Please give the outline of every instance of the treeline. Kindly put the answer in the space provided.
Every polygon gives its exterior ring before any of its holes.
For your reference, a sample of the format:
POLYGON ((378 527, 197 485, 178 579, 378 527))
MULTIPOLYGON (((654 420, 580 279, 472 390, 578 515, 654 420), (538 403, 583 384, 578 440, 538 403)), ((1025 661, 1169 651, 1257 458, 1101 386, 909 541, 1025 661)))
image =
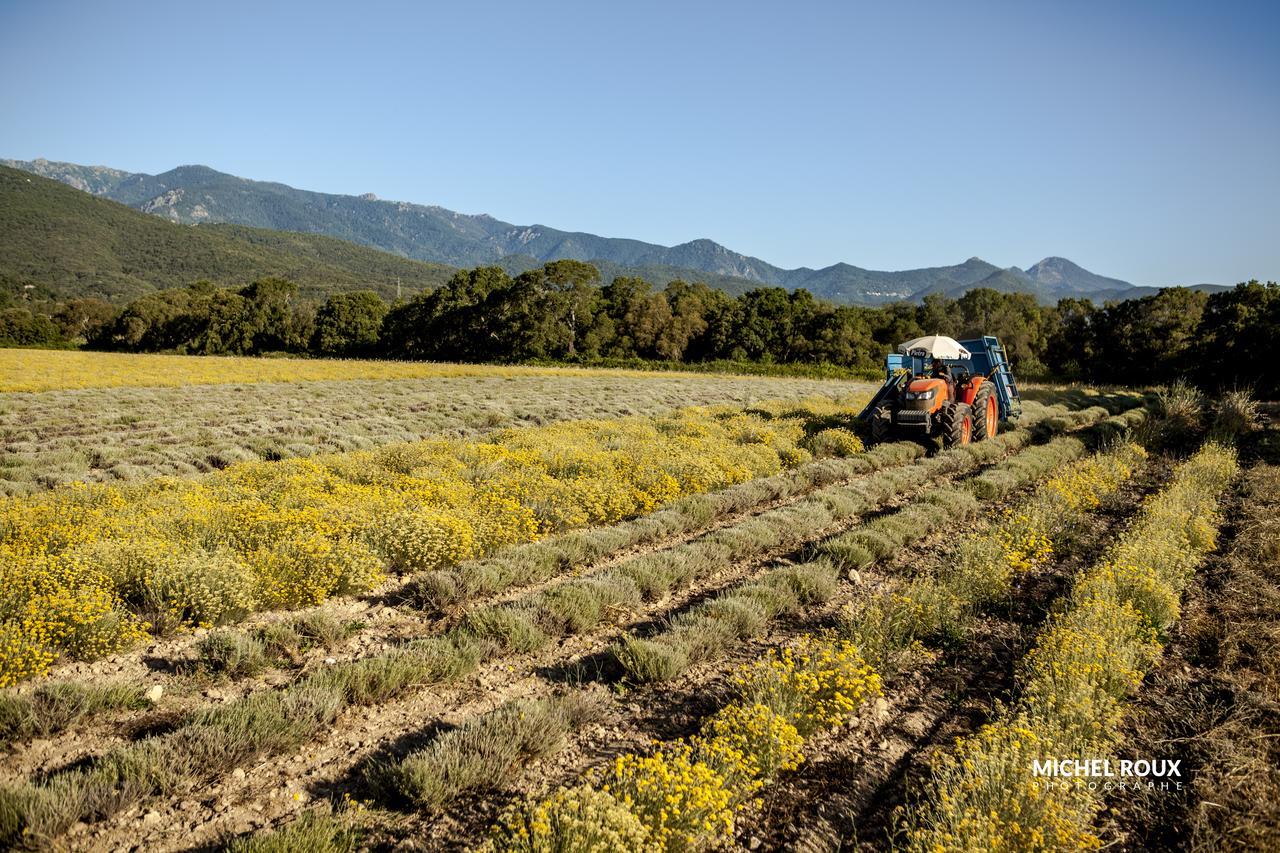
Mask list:
POLYGON ((975 288, 956 300, 934 293, 919 304, 900 303, 879 307, 839 306, 817 300, 808 292, 764 287, 733 297, 702 284, 674 281, 659 290, 640 278, 619 277, 604 285, 594 266, 563 259, 513 277, 495 266, 459 271, 444 286, 389 305, 371 290, 337 293, 318 305, 298 301, 293 283, 268 277, 241 289, 221 288, 208 282, 147 294, 119 309, 99 300, 72 300, 36 313, 15 303, 0 307, 0 341, 33 346, 82 339, 89 347, 128 351, 169 351, 200 354, 257 354, 280 352, 342 357, 381 357, 478 362, 644 360, 692 363, 723 361, 789 365, 824 365, 876 369, 887 351, 908 338, 935 332, 961 338, 998 334, 1021 375, 1122 384, 1153 384, 1191 375, 1206 386, 1255 385, 1260 393, 1276 393, 1278 376, 1262 367, 1262 344, 1280 334, 1280 286, 1253 281, 1214 295, 1177 288, 1099 307, 1086 300, 1066 299, 1051 307, 1038 304, 1032 295, 975 288))

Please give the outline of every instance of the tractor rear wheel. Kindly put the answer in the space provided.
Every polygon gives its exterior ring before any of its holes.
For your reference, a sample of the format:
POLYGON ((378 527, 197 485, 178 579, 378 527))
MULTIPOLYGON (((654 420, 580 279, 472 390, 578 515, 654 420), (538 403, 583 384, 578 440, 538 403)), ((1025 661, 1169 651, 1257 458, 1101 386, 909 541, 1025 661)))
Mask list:
POLYGON ((998 430, 999 423, 998 404, 992 388, 989 384, 984 383, 978 390, 972 405, 972 429, 974 441, 981 441, 995 436, 998 430))
POLYGON ((962 403, 949 403, 944 405, 939 415, 939 425, 944 447, 950 447, 968 445, 972 438, 973 422, 972 411, 969 405, 962 403))
POLYGON ((873 444, 878 444, 888 439, 892 428, 892 413, 887 407, 878 406, 871 411, 870 422, 870 438, 873 444))

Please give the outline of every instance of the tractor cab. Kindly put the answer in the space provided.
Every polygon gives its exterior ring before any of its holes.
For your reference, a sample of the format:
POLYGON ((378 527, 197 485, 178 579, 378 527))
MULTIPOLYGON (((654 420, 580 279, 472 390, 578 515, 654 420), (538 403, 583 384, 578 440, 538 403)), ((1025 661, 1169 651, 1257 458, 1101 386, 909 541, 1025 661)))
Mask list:
POLYGON ((886 382, 859 416, 869 422, 872 442, 878 442, 896 435, 907 438, 940 438, 946 447, 984 440, 997 434, 1000 422, 1017 417, 1020 411, 1016 386, 998 339, 989 336, 973 341, 960 342, 945 336, 933 335, 906 342, 886 358, 886 382))

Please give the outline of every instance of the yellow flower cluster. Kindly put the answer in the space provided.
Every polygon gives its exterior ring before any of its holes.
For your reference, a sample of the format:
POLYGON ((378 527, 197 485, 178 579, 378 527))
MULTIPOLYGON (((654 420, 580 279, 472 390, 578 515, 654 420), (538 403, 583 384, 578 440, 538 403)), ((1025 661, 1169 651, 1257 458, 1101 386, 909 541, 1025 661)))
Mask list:
POLYGON ((648 831, 648 840, 654 850, 687 850, 709 845, 713 839, 732 839, 735 797, 725 778, 696 755, 691 745, 678 743, 645 756, 627 754, 617 758, 600 783, 600 790, 612 796, 635 815, 648 831))
MULTIPOLYGON (((1080 780, 1041 780, 1032 778, 1028 770, 1034 761, 1058 754, 1063 747, 1036 734, 1023 718, 986 726, 970 738, 960 739, 954 752, 940 756, 931 767, 931 784, 938 797, 929 807, 947 817, 944 824, 911 827, 908 834, 908 849, 935 852, 984 850, 995 853, 1048 850, 1096 850, 1102 843, 1090 828, 1090 797, 1080 780)), ((928 812, 909 817, 933 819, 928 812)))
POLYGON ((803 735, 838 724, 869 697, 879 695, 881 687, 880 677, 864 661, 853 643, 822 636, 808 635, 795 645, 781 650, 772 649, 760 660, 746 666, 735 676, 734 682, 740 692, 752 702, 770 707, 786 716, 803 735))
POLYGON ((608 793, 584 785, 560 790, 545 800, 522 803, 504 813, 493 830, 491 839, 480 850, 500 850, 521 853, 555 853, 560 850, 578 853, 638 853, 651 849, 648 830, 633 812, 608 793), (548 839, 556 839, 557 844, 549 844, 548 839))
POLYGON ((1233 450, 1210 443, 1176 470, 1171 484, 1146 504, 1133 524, 1104 560, 1078 578, 1065 609, 1042 634, 1022 663, 1019 680, 1023 694, 1011 713, 983 729, 933 766, 927 802, 909 813, 909 848, 919 851, 1092 849, 1101 845, 1091 826, 1101 801, 1080 778, 1035 777, 1034 762, 1048 758, 1084 760, 1109 757, 1118 735, 1123 699, 1137 686, 1160 652, 1159 633, 1176 619, 1178 599, 1194 568, 1213 546, 1217 500, 1239 468, 1233 450))
POLYGON ((1002 550, 1004 560, 1014 573, 1030 572, 1049 562, 1053 554, 1053 541, 1047 531, 1043 529, 1043 518, 1025 508, 1015 511, 1011 509, 1005 511, 1002 521, 995 531, 996 538, 1002 550))
POLYGON ((864 445, 860 438, 850 430, 842 428, 827 428, 818 431, 808 438, 806 444, 809 449, 817 455, 840 457, 849 457, 864 452, 864 445))
POLYGON ((1146 458, 1146 451, 1136 443, 1126 443, 1064 466, 1039 488, 1035 500, 1015 510, 1007 510, 995 531, 995 538, 1001 547, 1006 568, 1015 573, 1026 573, 1044 565, 1053 557, 1053 539, 1082 515, 1100 506, 1102 501, 1128 481, 1146 458))
POLYGON ((807 459, 802 419, 765 417, 727 409, 691 408, 668 416, 570 422, 499 432, 480 442, 433 440, 330 456, 239 464, 200 479, 163 479, 128 485, 78 485, 37 495, 0 499, 0 636, 13 636, 0 653, 0 683, 39 674, 59 655, 93 658, 138 640, 146 621, 158 633, 184 625, 213 625, 235 620, 256 609, 312 605, 330 596, 368 589, 390 571, 433 570, 565 528, 608 523, 645 513, 681 495, 704 492, 778 472, 786 463, 807 459))
POLYGON ((716 769, 740 790, 754 790, 779 773, 797 768, 802 759, 803 738, 792 721, 766 705, 759 703, 734 702, 705 722, 701 735, 693 740, 695 748, 707 763, 716 769))
POLYGON ((1146 450, 1139 445, 1129 442, 1066 467, 1048 480, 1045 485, 1045 490, 1060 508, 1073 512, 1089 511, 1099 506, 1104 498, 1113 493, 1129 479, 1146 458, 1146 450))
POLYGON ((801 727, 824 728, 842 724, 861 703, 880 692, 879 679, 850 644, 827 637, 804 636, 791 652, 775 653, 740 672, 737 680, 741 697, 705 721, 700 734, 687 742, 679 741, 646 755, 625 754, 591 783, 558 792, 540 803, 524 803, 509 810, 495 826, 484 851, 555 851, 603 848, 580 844, 580 839, 621 838, 616 850, 686 851, 727 845, 733 838, 735 813, 751 804, 751 796, 777 774, 799 766, 804 740, 801 727), (631 847, 638 837, 613 806, 620 807, 640 821, 644 834, 639 847, 631 847), (585 827, 585 810, 576 804, 590 801, 596 824, 585 827), (603 795, 613 802, 591 798, 603 795))

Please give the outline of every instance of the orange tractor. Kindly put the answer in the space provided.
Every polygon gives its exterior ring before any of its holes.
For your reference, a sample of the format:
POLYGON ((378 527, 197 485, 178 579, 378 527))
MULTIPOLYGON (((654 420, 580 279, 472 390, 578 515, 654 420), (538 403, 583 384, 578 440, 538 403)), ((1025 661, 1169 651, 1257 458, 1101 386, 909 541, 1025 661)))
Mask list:
POLYGON ((886 382, 859 416, 868 421, 871 441, 878 442, 897 437, 931 439, 940 438, 944 447, 963 445, 995 436, 1001 422, 1016 419, 1020 413, 1020 403, 1013 375, 998 339, 992 336, 961 342, 945 336, 934 335, 906 342, 886 358, 886 382))

